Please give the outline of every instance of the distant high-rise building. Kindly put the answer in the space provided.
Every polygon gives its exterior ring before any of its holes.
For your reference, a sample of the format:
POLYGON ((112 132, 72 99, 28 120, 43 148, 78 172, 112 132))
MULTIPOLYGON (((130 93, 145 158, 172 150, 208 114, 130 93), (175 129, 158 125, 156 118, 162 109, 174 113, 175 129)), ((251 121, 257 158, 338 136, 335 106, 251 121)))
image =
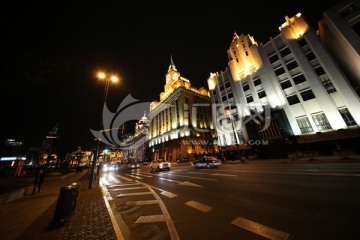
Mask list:
POLYGON ((314 30, 310 28, 303 16, 299 13, 291 18, 286 17, 286 22, 279 27, 281 33, 264 44, 258 44, 252 36, 234 34, 228 53, 229 60, 227 69, 221 73, 210 74, 208 81, 212 102, 218 106, 213 114, 216 129, 218 133, 220 146, 233 146, 237 144, 245 148, 249 147, 264 157, 274 157, 285 156, 289 148, 283 146, 294 141, 298 143, 320 142, 360 136, 358 130, 360 123, 360 100, 354 89, 314 30), (230 131, 232 126, 234 131, 230 131))
POLYGON ((56 164, 57 160, 57 147, 59 136, 59 129, 57 123, 48 133, 44 139, 43 139, 40 150, 40 160, 39 158, 38 164, 42 165, 43 164, 56 164))
POLYGON ((197 155, 214 153, 213 140, 214 131, 211 114, 211 110, 209 92, 203 87, 197 89, 192 87, 189 80, 181 76, 174 63, 171 57, 171 63, 166 74, 166 83, 164 87, 164 91, 160 94, 160 101, 151 102, 149 115, 150 128, 148 134, 148 145, 153 154, 152 159, 162 158, 170 161, 174 161, 179 158, 190 157, 197 157, 197 155))

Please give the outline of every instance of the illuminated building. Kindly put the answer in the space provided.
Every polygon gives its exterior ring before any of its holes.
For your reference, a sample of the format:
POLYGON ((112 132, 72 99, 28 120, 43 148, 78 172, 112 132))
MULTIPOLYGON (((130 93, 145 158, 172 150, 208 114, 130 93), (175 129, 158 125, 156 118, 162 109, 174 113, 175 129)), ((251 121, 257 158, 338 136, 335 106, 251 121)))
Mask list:
POLYGON ((321 40, 329 50, 344 72, 344 73, 353 85, 359 96, 360 94, 360 66, 359 68, 360 60, 360 2, 359 0, 355 1, 346 0, 340 2, 328 10, 323 12, 323 19, 319 23, 319 35, 321 40))
POLYGON ((171 59, 171 63, 166 74, 166 83, 164 87, 164 91, 160 93, 160 101, 153 101, 150 105, 149 119, 150 123, 150 128, 148 134, 148 145, 152 154, 153 159, 163 158, 169 161, 174 161, 179 158, 186 157, 193 158, 197 158, 198 155, 214 153, 213 140, 214 134, 211 114, 211 110, 209 92, 203 87, 197 89, 191 86, 190 81, 182 76, 171 59))
MULTIPOLYGON (((299 13, 291 18, 286 17, 286 22, 279 27, 280 34, 272 38, 265 44, 258 44, 252 36, 234 34, 228 53, 229 60, 227 69, 219 73, 211 73, 208 81, 212 103, 217 106, 213 116, 216 121, 215 125, 219 138, 219 143, 221 147, 243 144, 256 143, 257 140, 268 140, 267 144, 250 144, 250 148, 262 157, 278 157, 285 156, 290 149, 289 143, 303 143, 328 142, 328 149, 335 147, 335 143, 330 141, 353 137, 359 137, 360 115, 360 100, 354 89, 314 30, 307 23, 302 15, 299 13), (231 123, 235 125, 237 135, 229 127, 231 123)), ((320 146, 311 145, 314 151, 322 150, 320 146)), ((356 66, 360 66, 360 61, 356 60, 356 66)))
POLYGON ((125 139, 124 140, 121 145, 122 151, 122 156, 124 161, 127 162, 145 162, 147 161, 146 142, 146 137, 148 133, 149 125, 149 120, 145 112, 144 115, 140 120, 135 123, 135 131, 134 135, 130 135, 125 139))

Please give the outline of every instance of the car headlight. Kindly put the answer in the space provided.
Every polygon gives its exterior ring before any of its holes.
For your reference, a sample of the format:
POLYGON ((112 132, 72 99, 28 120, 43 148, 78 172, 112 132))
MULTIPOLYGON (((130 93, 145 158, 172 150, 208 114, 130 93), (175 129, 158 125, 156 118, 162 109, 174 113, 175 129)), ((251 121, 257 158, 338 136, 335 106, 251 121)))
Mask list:
POLYGON ((161 163, 159 165, 161 169, 163 167, 163 163, 161 163))

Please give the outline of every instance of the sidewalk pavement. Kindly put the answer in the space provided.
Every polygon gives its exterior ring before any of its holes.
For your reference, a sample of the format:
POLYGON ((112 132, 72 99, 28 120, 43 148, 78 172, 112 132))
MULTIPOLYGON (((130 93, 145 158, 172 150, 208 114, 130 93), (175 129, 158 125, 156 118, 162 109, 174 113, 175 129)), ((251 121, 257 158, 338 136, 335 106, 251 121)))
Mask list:
POLYGON ((63 177, 46 176, 41 192, 31 195, 32 189, 32 179, 28 181, 30 185, 24 195, 9 202, 0 204, 0 235, 2 240, 11 240, 15 239, 20 240, 26 240, 30 239, 39 240, 62 240, 85 239, 89 240, 94 239, 120 239, 114 229, 111 219, 101 188, 98 183, 94 183, 92 188, 88 190, 90 173, 85 171, 81 173, 72 173, 63 177), (80 188, 77 199, 75 210, 68 220, 61 224, 53 222, 57 201, 60 194, 60 188, 75 182, 80 184, 80 188))

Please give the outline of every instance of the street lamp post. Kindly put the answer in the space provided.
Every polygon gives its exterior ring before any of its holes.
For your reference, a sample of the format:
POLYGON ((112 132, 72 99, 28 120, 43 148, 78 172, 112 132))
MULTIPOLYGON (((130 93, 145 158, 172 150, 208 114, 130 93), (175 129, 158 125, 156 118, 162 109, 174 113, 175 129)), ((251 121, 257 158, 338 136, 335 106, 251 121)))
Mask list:
MULTIPOLYGON (((97 78, 101 80, 105 80, 104 98, 103 102, 105 108, 106 104, 107 98, 110 82, 114 82, 114 83, 118 82, 119 78, 115 75, 107 76, 107 74, 103 72, 99 72, 97 75, 97 78)), ((89 189, 91 189, 93 185, 94 180, 96 163, 99 155, 99 150, 101 138, 101 133, 104 131, 100 130, 99 133, 99 137, 95 140, 97 140, 97 146, 95 150, 93 151, 95 152, 93 156, 91 170, 91 175, 89 181, 89 189)), ((100 120, 100 126, 102 126, 102 122, 100 120)), ((102 129, 102 127, 99 128, 102 129)))

